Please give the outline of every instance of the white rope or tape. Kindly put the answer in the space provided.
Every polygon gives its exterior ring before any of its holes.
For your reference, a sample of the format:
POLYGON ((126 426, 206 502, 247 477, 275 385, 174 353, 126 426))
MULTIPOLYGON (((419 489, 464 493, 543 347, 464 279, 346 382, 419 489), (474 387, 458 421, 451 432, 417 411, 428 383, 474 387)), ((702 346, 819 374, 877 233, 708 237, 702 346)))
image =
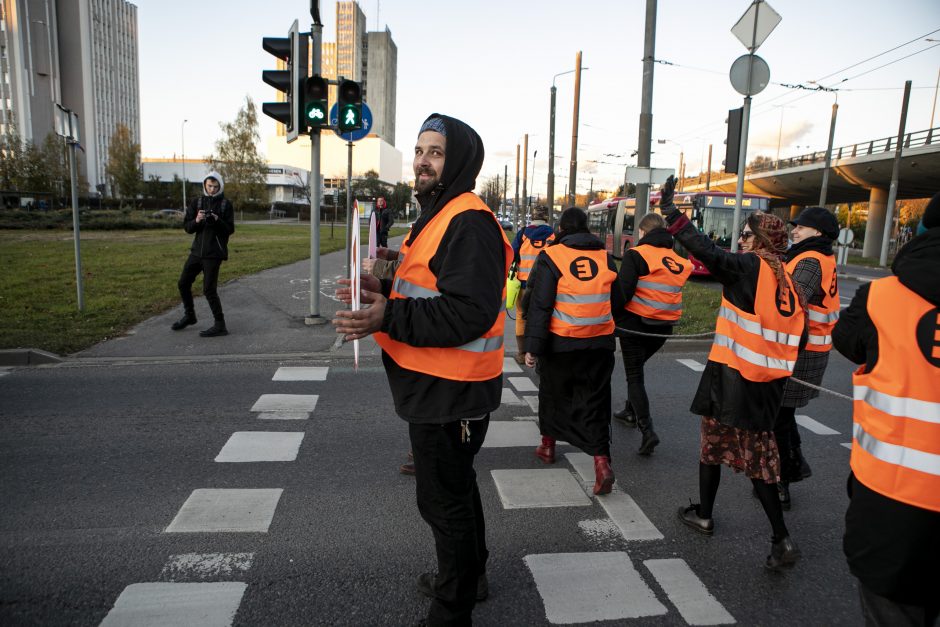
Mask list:
POLYGON ((790 377, 790 380, 797 383, 816 390, 827 393, 834 396, 847 400, 851 402, 855 400, 852 397, 836 392, 832 390, 803 381, 794 377, 790 377))
POLYGON ((697 338, 714 336, 714 332, 712 331, 704 333, 694 334, 683 334, 669 335, 643 332, 616 327, 616 331, 636 335, 650 337, 659 337, 669 339, 697 338))

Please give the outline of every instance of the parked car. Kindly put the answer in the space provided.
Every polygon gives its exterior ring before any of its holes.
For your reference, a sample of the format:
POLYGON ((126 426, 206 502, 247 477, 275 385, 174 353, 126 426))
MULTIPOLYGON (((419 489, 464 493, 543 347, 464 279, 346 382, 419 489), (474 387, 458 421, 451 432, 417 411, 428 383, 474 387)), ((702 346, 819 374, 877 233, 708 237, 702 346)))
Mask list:
POLYGON ((507 231, 512 231, 514 228, 513 224, 510 220, 506 219, 502 219, 501 218, 500 223, 503 229, 507 231))
POLYGON ((150 217, 157 219, 179 220, 183 220, 184 216, 184 211, 173 209, 161 209, 152 213, 150 217))

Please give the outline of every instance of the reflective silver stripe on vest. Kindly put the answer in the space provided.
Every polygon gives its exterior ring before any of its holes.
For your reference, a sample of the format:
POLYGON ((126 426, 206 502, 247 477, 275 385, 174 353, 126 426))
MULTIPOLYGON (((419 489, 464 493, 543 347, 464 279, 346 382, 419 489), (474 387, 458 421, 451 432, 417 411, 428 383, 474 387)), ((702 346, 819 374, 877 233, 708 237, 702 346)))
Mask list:
POLYGON ((460 346, 456 347, 459 350, 463 350, 471 352, 478 352, 478 353, 495 351, 501 348, 503 344, 503 336, 493 336, 495 337, 483 338, 479 338, 460 346))
POLYGON ((638 280, 637 285, 638 288, 644 288, 662 292, 673 293, 677 293, 681 292, 681 287, 677 286, 668 285, 652 282, 642 280, 638 280))
POLYGON ((586 326, 602 324, 608 322, 612 319, 610 314, 606 314, 602 316, 594 317, 577 317, 560 311, 555 309, 552 315, 555 318, 565 323, 577 326, 586 326))
POLYGON ((825 324, 837 322, 839 318, 839 310, 828 314, 820 312, 807 308, 807 312, 808 318, 812 321, 825 324))
POLYGON ((808 344, 819 345, 832 345, 832 340, 830 335, 821 336, 809 334, 808 339, 808 344))
POLYGON ((534 261, 537 257, 539 255, 530 255, 520 254, 520 258, 523 260, 530 260, 534 261))
POLYGON ((878 439, 864 430, 862 426, 856 422, 853 426, 853 437, 860 447, 874 457, 887 463, 940 477, 940 455, 885 442, 878 439))
POLYGON ((670 311, 682 310, 682 303, 665 303, 658 301, 651 300, 640 297, 634 295, 631 302, 633 302, 644 305, 654 309, 670 311))
POLYGON ((879 411, 896 417, 913 419, 940 425, 940 403, 925 401, 904 397, 893 396, 872 389, 866 386, 855 385, 853 389, 853 400, 864 402, 879 411))
POLYGON ((393 284, 393 290, 409 298, 432 298, 442 296, 439 292, 416 285, 401 278, 395 278, 393 284))
POLYGON ((795 361, 773 358, 756 352, 742 345, 737 343, 730 337, 715 333, 713 344, 729 348, 736 356, 752 364, 762 367, 780 370, 786 370, 792 374, 795 365, 795 361))
POLYGON ((758 322, 745 319, 729 308, 722 306, 719 311, 719 316, 726 319, 752 334, 760 336, 769 341, 792 346, 798 346, 800 341, 800 335, 793 335, 764 328, 758 322))
POLYGON ((600 294, 583 294, 579 295, 567 294, 556 294, 556 302, 580 304, 592 304, 609 302, 610 298, 610 293, 602 293, 600 294))

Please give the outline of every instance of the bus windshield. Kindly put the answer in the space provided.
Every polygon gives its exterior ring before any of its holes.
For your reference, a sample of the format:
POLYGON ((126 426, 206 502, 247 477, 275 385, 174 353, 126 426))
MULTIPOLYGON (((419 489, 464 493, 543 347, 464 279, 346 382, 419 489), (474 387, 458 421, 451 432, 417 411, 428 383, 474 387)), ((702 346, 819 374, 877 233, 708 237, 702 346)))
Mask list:
MULTIPOLYGON (((697 227, 711 238, 718 246, 727 249, 731 246, 732 238, 736 238, 737 234, 733 232, 733 223, 735 203, 735 197, 702 195, 698 198, 696 215, 694 221, 697 227)), ((746 216, 758 210, 766 210, 769 206, 769 198, 752 197, 742 199, 742 210, 741 215, 742 223, 746 216)))

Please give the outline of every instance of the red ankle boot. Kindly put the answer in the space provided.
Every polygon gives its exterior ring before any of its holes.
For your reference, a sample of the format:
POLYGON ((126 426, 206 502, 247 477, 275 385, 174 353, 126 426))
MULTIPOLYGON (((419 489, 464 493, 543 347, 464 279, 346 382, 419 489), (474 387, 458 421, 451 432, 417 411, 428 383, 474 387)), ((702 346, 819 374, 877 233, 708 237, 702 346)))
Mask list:
POLYGON ((535 454, 544 464, 551 464, 555 463, 555 451, 556 439, 548 436, 541 436, 541 445, 535 449, 535 454))
POLYGON ((609 494, 615 481, 615 477, 610 465, 610 458, 606 456, 594 456, 594 464, 596 480, 593 490, 594 495, 602 495, 609 494))

